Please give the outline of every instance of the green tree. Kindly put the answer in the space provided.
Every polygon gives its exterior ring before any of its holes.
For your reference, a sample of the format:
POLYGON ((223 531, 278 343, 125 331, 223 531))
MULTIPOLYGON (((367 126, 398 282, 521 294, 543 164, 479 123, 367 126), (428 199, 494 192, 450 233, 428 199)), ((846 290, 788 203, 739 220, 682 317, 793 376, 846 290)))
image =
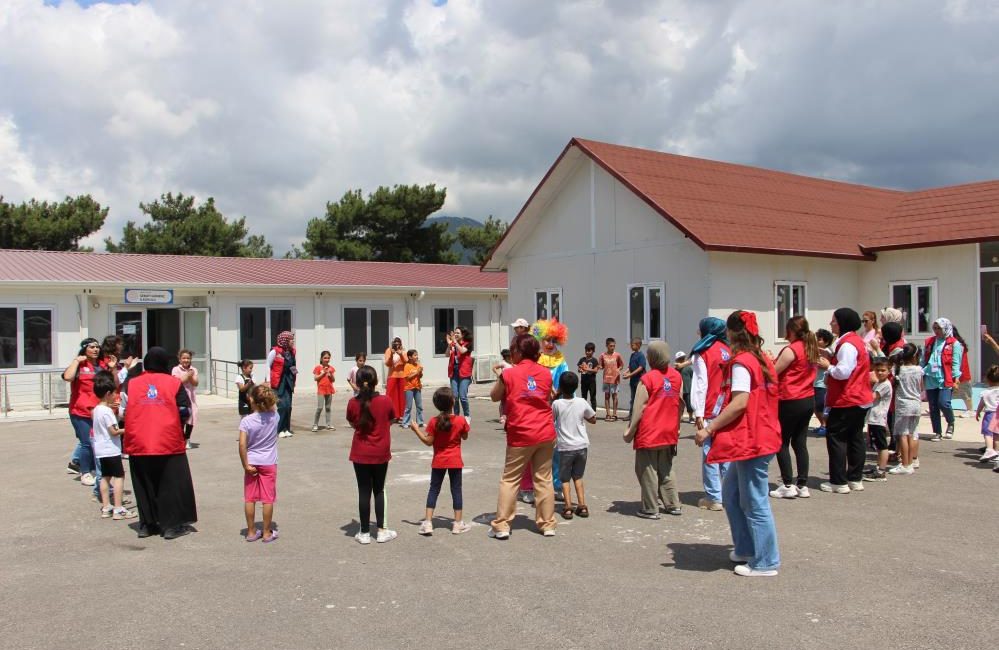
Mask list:
POLYGON ((380 187, 365 199, 359 189, 346 192, 337 203, 327 203, 326 216, 310 220, 303 247, 305 256, 346 260, 445 263, 456 264, 459 256, 450 251, 454 238, 443 223, 426 224, 427 218, 442 207, 446 197, 446 189, 438 189, 432 184, 422 187, 415 185, 397 185, 392 188, 380 187))
POLYGON ((90 250, 79 246, 79 241, 100 229, 106 220, 108 209, 102 207, 89 195, 82 195, 75 198, 67 197, 61 202, 39 202, 33 199, 17 205, 5 202, 0 195, 0 248, 65 251, 90 250))
POLYGON ((481 227, 461 226, 456 233, 458 242, 471 254, 471 260, 473 264, 480 265, 484 263, 490 252, 506 231, 508 225, 490 215, 481 227))
POLYGON ((105 240, 107 252, 173 254, 236 257, 273 257, 273 247, 260 235, 249 235, 244 217, 230 223, 216 208, 212 196, 196 207, 193 196, 168 193, 150 204, 140 203, 140 210, 151 219, 140 227, 133 221, 127 221, 120 242, 116 243, 110 237, 105 240))

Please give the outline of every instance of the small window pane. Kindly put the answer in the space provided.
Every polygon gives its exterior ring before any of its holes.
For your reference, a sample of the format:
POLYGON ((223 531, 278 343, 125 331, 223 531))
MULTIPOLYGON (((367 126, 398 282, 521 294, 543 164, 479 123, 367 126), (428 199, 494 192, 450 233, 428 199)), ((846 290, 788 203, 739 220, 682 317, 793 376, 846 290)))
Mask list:
POLYGON ((551 317, 555 319, 561 320, 560 305, 561 294, 558 292, 552 292, 550 295, 551 317))
POLYGON ((630 324, 629 337, 632 339, 638 339, 645 340, 644 331, 645 310, 644 297, 645 292, 643 287, 634 287, 630 289, 629 302, 629 316, 630 324))
POLYGON ((52 365, 52 310, 32 310, 24 309, 23 317, 24 365, 52 365))
POLYGON ((791 318, 792 302, 792 293, 790 285, 783 284, 777 285, 776 294, 776 308, 777 320, 776 325, 779 338, 783 339, 785 335, 785 328, 787 321, 791 318))
POLYGON ((370 313, 371 317, 371 339, 372 353, 381 353, 389 347, 390 338, 389 329, 389 311, 384 309, 372 309, 370 313))
POLYGON ((17 364, 17 308, 0 308, 0 368, 16 368, 17 364))
POLYGON ((921 286, 917 288, 917 306, 918 314, 919 332, 923 333, 927 333, 931 331, 931 324, 935 318, 932 312, 931 287, 927 286, 921 286))
POLYGON ((912 308, 911 307, 911 286, 907 285, 894 285, 892 288, 892 307, 901 310, 903 314, 905 333, 913 333, 911 315, 912 308))
POLYGON ((291 315, 291 310, 285 309, 272 309, 270 312, 270 331, 271 347, 277 345, 277 336, 283 332, 292 330, 291 315))
POLYGON ((793 296, 792 305, 792 316, 805 316, 805 285, 796 285, 793 287, 792 298, 793 296))
POLYGON ((266 330, 266 309, 262 307, 246 307, 240 309, 240 355, 242 359, 260 360, 266 358, 268 352, 266 330))
POLYGON ((363 308, 349 308, 344 308, 343 328, 344 332, 344 358, 352 358, 358 354, 367 354, 367 310, 363 308))
POLYGON ((123 338, 123 349, 122 353, 125 358, 132 357, 142 358, 144 354, 144 347, 143 316, 142 312, 132 311, 115 312, 115 334, 123 338))
POLYGON ((467 329, 473 337, 473 345, 474 343, 474 310, 458 310, 457 315, 458 316, 457 320, 459 325, 467 329))
POLYGON ((536 292, 536 319, 548 319, 548 296, 547 292, 540 291, 542 292, 536 292))
POLYGON ((648 293, 649 313, 649 339, 664 339, 662 320, 661 297, 661 290, 658 288, 650 288, 648 293))
POLYGON ((450 308, 434 308, 434 355, 443 355, 447 353, 447 345, 446 336, 455 328, 454 319, 454 310, 450 308))

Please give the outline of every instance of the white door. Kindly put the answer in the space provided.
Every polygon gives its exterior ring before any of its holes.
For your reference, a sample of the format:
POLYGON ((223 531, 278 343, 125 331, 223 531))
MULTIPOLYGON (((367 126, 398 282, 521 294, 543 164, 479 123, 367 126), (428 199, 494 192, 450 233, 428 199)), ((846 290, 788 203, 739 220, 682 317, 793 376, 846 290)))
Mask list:
POLYGON ((206 393, 211 391, 210 355, 209 308, 182 308, 181 313, 181 347, 193 351, 192 365, 197 369, 199 378, 198 392, 206 393))

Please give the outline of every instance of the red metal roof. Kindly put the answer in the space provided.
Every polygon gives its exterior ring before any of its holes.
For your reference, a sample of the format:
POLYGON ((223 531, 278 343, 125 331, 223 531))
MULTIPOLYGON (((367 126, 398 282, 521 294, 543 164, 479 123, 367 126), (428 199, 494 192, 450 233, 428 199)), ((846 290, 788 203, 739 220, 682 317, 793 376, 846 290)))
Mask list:
POLYGON ((170 286, 177 285, 232 286, 379 287, 434 288, 507 290, 506 273, 487 273, 474 266, 437 264, 245 258, 8 250, 0 250, 0 282, 51 282, 170 286))

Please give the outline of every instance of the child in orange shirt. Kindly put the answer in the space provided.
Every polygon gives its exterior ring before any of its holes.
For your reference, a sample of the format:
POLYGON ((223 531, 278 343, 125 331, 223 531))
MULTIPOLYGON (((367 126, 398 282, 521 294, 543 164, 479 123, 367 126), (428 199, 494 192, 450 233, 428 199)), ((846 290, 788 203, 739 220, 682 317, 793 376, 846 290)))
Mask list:
POLYGON ((331 352, 322 350, 320 362, 313 370, 313 375, 317 385, 317 404, 312 431, 315 432, 319 430, 319 424, 320 414, 325 410, 326 429, 335 431, 335 427, 331 422, 331 415, 332 399, 335 392, 334 383, 335 370, 330 364, 331 352))
POLYGON ((404 368, 405 410, 400 426, 409 428, 415 405, 415 419, 418 426, 423 428, 424 424, 422 401, 422 382, 423 368, 420 364, 417 350, 413 349, 407 351, 407 361, 404 368))

